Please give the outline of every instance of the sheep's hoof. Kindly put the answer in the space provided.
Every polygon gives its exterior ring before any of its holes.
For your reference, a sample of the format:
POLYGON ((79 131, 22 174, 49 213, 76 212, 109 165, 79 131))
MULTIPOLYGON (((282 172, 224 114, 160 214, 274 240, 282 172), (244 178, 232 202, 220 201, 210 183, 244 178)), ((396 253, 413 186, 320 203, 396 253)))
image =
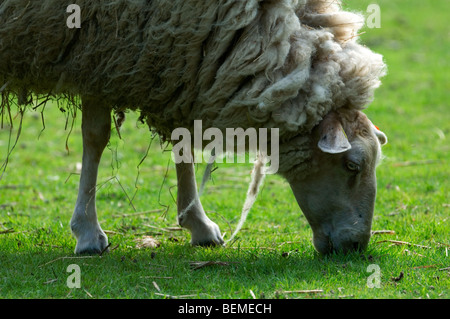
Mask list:
POLYGON ((108 241, 107 237, 104 233, 96 235, 96 238, 92 238, 91 240, 77 240, 77 244, 75 250, 75 254, 88 254, 90 255, 99 254, 103 252, 107 251, 108 241))
POLYGON ((209 220, 207 222, 199 227, 195 227, 195 231, 190 232, 192 236, 191 240, 191 244, 194 246, 224 246, 224 241, 221 234, 220 230, 217 224, 209 220))
POLYGON ((83 232, 76 232, 74 227, 72 227, 72 231, 77 240, 77 243, 75 249, 75 254, 99 254, 103 252, 107 251, 108 243, 108 239, 106 235, 102 229, 98 226, 93 229, 94 230, 88 231, 84 230, 83 232))

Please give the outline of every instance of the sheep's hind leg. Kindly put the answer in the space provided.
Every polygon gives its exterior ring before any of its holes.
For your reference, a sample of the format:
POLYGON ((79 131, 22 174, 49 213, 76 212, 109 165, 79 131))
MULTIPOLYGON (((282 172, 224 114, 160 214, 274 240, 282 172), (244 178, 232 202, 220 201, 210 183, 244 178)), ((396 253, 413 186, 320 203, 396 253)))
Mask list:
POLYGON ((78 196, 74 212, 70 223, 72 232, 77 240, 75 251, 76 254, 93 253, 100 253, 108 246, 108 240, 106 235, 100 226, 97 219, 96 204, 96 188, 98 168, 103 151, 109 141, 111 129, 111 109, 105 106, 100 102, 95 100, 83 98, 82 105, 82 127, 83 149, 82 168, 80 180, 78 196))
POLYGON ((183 227, 188 229, 191 233, 191 244, 204 246, 215 245, 223 245, 224 243, 219 227, 206 216, 198 195, 195 177, 194 164, 192 163, 181 163, 176 165, 178 188, 177 198, 178 214, 178 223, 183 227))

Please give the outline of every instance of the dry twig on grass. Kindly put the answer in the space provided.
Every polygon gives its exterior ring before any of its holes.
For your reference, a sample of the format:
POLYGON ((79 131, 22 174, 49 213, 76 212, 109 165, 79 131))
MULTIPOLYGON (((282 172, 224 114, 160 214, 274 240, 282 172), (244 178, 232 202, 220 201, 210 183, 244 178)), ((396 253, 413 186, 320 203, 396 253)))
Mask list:
POLYGON ((193 294, 189 295, 183 295, 177 296, 171 295, 160 293, 155 293, 155 295, 161 296, 165 298, 172 299, 183 299, 190 298, 198 296, 193 294))
POLYGON ((400 162, 392 164, 394 168, 395 167, 403 167, 421 165, 426 165, 438 163, 442 162, 439 160, 421 160, 419 161, 410 161, 400 162))
MULTIPOLYGON (((213 261, 191 261, 193 262, 189 262, 189 263, 193 270, 197 270, 208 266, 216 265, 227 266, 231 264, 232 262, 213 261)), ((234 263, 236 263, 235 261, 234 263)))
POLYGON ((184 229, 180 227, 160 227, 147 224, 143 225, 143 226, 155 229, 157 229, 164 232, 172 232, 183 231, 184 229))
POLYGON ((424 266, 419 266, 411 268, 413 269, 417 269, 430 268, 434 268, 437 266, 435 265, 426 265, 424 266))
POLYGON ((374 230, 376 231, 372 231, 372 235, 380 235, 384 234, 391 235, 395 234, 395 231, 393 230, 374 230))
POLYGON ((110 243, 99 253, 99 257, 101 257, 103 255, 105 251, 109 251, 108 250, 111 245, 111 243, 110 243))
POLYGON ((0 235, 5 234, 13 233, 16 231, 12 228, 8 229, 7 229, 3 231, 0 231, 0 235))
POLYGON ((156 213, 164 211, 164 209, 156 209, 152 210, 141 212, 127 214, 123 214, 113 215, 113 217, 118 218, 134 217, 143 215, 148 214, 156 213))
POLYGON ((395 245, 404 245, 418 247, 427 249, 431 249, 431 247, 422 245, 415 244, 403 241, 391 240, 384 240, 376 242, 376 244, 387 242, 389 242, 395 245))
POLYGON ((302 290, 286 291, 282 291, 283 294, 312 294, 323 293, 323 290, 321 289, 314 289, 312 290, 302 290))
POLYGON ((60 257, 50 261, 44 264, 38 266, 38 268, 40 268, 52 263, 53 263, 60 260, 73 259, 82 259, 95 258, 99 258, 99 256, 75 256, 77 257, 71 256, 67 256, 63 257, 60 257))

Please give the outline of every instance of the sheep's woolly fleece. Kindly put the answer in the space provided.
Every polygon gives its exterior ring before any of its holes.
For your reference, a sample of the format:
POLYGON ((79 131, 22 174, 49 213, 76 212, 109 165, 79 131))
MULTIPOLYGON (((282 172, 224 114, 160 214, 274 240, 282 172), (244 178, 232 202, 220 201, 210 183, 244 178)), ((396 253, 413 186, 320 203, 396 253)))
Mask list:
POLYGON ((203 119, 203 130, 211 127, 224 128, 279 127, 281 142, 302 134, 307 135, 328 112, 342 107, 362 109, 372 101, 374 91, 380 84, 380 77, 385 74, 385 65, 380 55, 357 43, 357 34, 363 23, 363 16, 342 10, 340 1, 326 0, 158 0, 72 1, 48 0, 37 1, 21 0, 3 0, 0 5, 0 70, 1 112, 5 113, 16 96, 20 103, 31 104, 36 97, 51 96, 92 96, 117 110, 131 109, 140 111, 142 119, 165 140, 170 140, 171 131, 178 127, 193 128, 194 119, 203 119), (70 29, 65 25, 69 14, 65 11, 71 2, 81 7, 81 29, 70 29))

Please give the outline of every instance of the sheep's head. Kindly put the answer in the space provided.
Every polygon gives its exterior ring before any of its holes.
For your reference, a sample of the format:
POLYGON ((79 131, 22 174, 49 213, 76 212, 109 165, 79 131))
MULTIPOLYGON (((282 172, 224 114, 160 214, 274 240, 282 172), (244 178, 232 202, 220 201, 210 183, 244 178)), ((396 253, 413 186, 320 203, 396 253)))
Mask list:
POLYGON ((313 131, 311 140, 312 153, 310 167, 305 174, 284 174, 290 184, 299 205, 313 230, 313 242, 316 249, 321 253, 325 254, 335 251, 348 252, 366 248, 371 235, 371 228, 376 192, 376 177, 375 170, 381 156, 381 146, 388 142, 385 134, 378 130, 362 112, 354 110, 344 110, 330 112, 313 131))

